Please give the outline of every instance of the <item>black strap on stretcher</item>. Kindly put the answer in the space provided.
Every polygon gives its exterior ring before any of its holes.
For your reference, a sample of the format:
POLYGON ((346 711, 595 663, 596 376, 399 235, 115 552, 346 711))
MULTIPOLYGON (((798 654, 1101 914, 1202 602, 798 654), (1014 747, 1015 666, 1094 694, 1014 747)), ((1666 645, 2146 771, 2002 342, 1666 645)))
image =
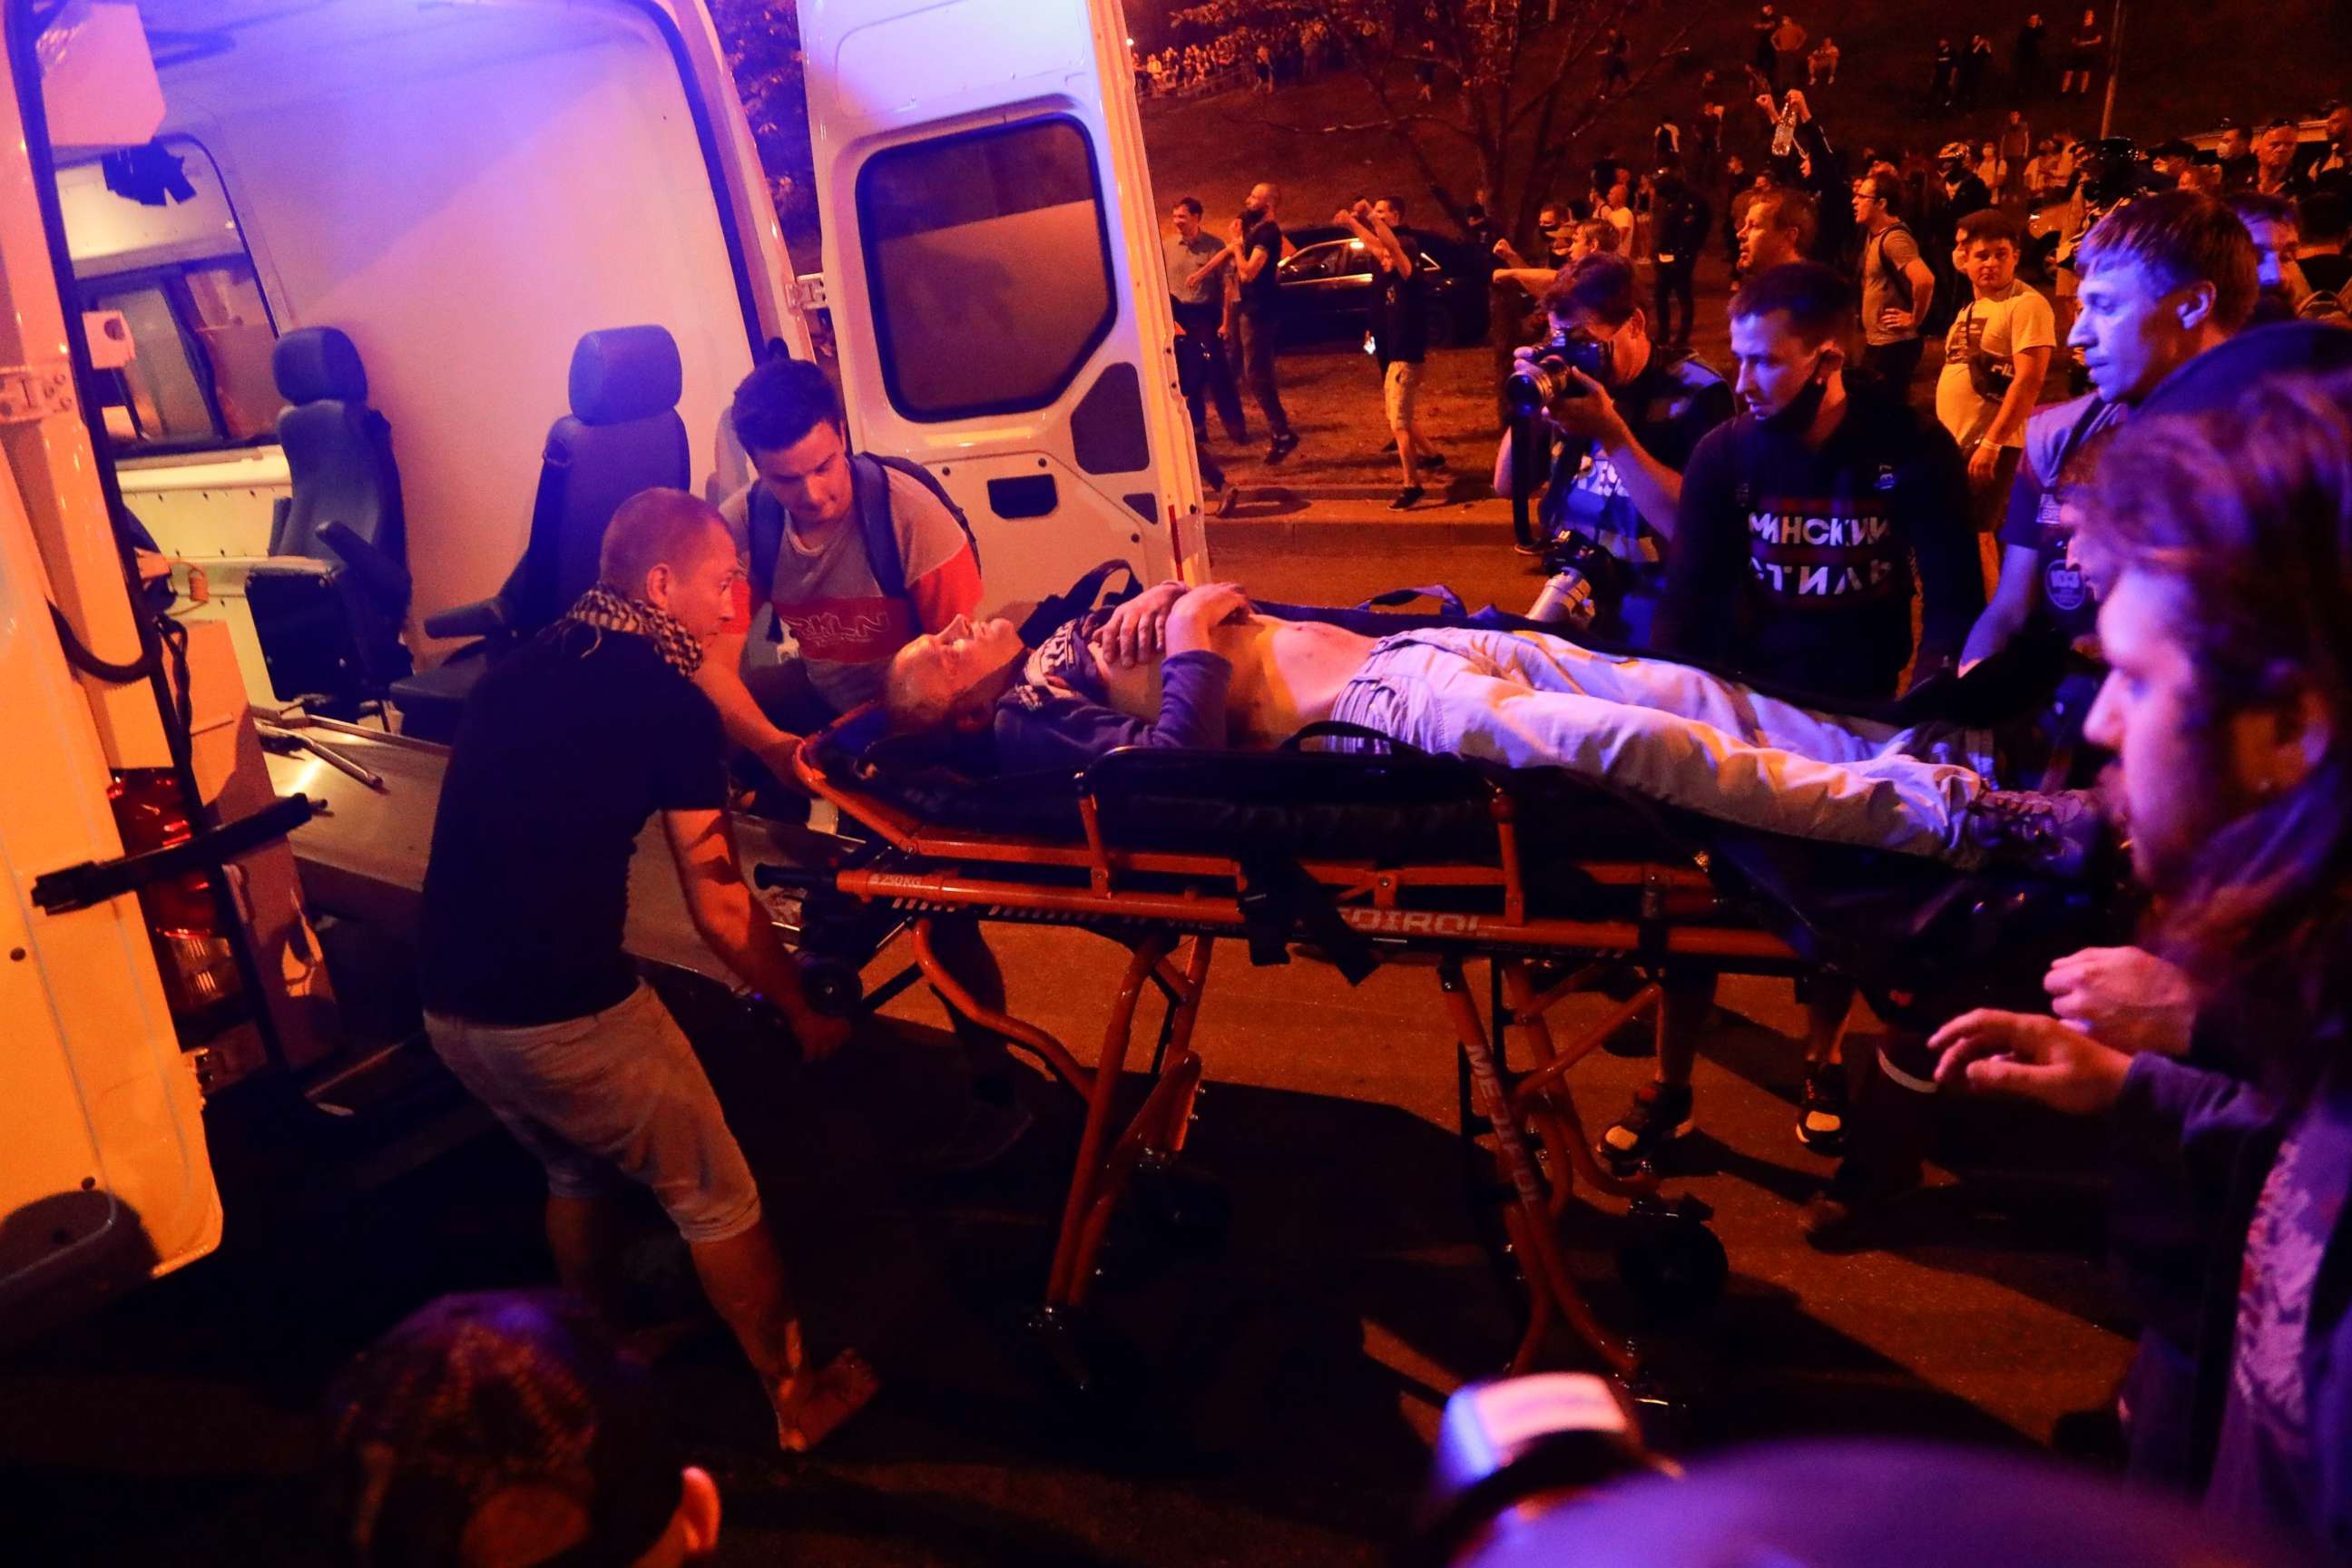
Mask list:
POLYGON ((1263 847, 1251 847, 1240 852, 1241 884, 1238 901, 1251 959, 1257 967, 1288 963, 1288 944, 1295 934, 1312 942, 1351 985, 1359 984, 1379 967, 1368 939, 1342 920, 1328 891, 1287 854, 1263 847))

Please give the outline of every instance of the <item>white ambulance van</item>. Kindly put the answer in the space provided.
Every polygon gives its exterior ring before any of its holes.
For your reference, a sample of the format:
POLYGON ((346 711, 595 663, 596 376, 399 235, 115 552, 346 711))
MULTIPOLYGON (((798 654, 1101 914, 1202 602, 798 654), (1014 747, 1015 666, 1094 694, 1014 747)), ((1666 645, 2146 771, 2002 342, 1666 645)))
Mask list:
MULTIPOLYGON (((0 1336, 205 1255, 222 1234, 205 1100, 267 1081, 317 1115, 402 1046, 345 1039, 318 931, 413 914, 444 752, 404 730, 397 680, 457 651, 425 623, 496 595, 528 554, 571 429, 637 419, 681 435, 685 481, 716 496, 747 477, 719 419, 734 384, 764 353, 812 353, 808 310, 824 309, 855 445, 923 461, 971 519, 992 607, 1032 604, 1109 556, 1156 578, 1204 570, 1199 476, 1176 390, 1156 224, 1117 0, 801 0, 824 253, 818 271, 795 276, 713 22, 698 0, 7 0, 0 160, 0 1336)), ((710 973, 661 854, 640 855, 629 942, 646 960, 710 973)))

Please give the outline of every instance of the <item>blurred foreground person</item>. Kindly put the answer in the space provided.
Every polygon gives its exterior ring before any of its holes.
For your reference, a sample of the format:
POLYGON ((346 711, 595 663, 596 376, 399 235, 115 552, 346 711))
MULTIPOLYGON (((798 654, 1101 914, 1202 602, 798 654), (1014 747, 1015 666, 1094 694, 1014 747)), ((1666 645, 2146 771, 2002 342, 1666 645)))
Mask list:
POLYGON ((327 1525, 341 1547, 341 1560, 362 1568, 667 1568, 709 1558, 719 1540, 721 1503, 711 1477, 685 1461, 651 1395, 645 1369, 624 1356, 585 1305, 556 1291, 499 1291, 446 1296, 413 1314, 354 1360, 330 1393, 327 1525))
POLYGON ((2126 429, 2101 467, 2078 542, 2105 592, 2098 629, 2112 670, 2092 711, 2088 736, 2115 752, 2135 872, 2158 900, 2151 947, 2189 977, 2197 1028, 2184 1058, 2177 1031, 2160 1045, 2077 1021, 1990 1011, 1966 1014, 1937 1033, 1938 1080, 2079 1112, 2114 1111, 2121 1142, 2154 1165, 2173 1160, 2204 1251, 2178 1380, 2138 1365, 2124 1412, 2137 1465, 2202 1489, 2209 1513, 2301 1534, 2338 1557, 2352 1547, 2352 1247, 2337 1229, 2352 1179, 2352 380, 2343 375, 2271 380, 2226 414, 2151 419, 2126 429))

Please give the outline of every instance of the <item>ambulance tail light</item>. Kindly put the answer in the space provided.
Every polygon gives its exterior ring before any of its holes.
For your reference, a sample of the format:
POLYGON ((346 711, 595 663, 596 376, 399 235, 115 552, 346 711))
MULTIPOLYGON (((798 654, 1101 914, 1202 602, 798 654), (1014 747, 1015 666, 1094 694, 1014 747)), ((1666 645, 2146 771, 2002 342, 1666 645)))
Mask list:
MULTIPOLYGON (((183 1027, 207 1020, 236 1002, 243 988, 233 945, 224 925, 210 871, 194 871, 142 886, 137 894, 148 925, 171 1012, 183 1027)), ((129 769, 114 773, 109 794, 126 854, 134 855, 180 845, 194 836, 180 789, 168 769, 129 769)))

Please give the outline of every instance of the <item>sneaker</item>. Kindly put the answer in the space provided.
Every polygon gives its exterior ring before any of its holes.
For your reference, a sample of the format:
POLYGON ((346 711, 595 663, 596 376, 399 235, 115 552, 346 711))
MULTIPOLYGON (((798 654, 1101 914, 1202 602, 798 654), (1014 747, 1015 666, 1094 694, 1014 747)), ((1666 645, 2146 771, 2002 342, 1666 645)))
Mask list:
POLYGON ((1988 791, 1973 800, 1963 821, 1963 841, 1990 860, 2016 865, 2058 877, 2078 879, 2089 874, 2106 846, 2107 833, 2096 797, 2088 790, 2073 790, 2052 794, 2018 791, 1988 791))
POLYGON ((1652 1082, 1636 1090, 1633 1106, 1624 1117, 1605 1130, 1594 1148, 1597 1156, 1621 1176, 1652 1159, 1669 1142, 1688 1133, 1694 1125, 1693 1093, 1689 1085, 1668 1085, 1652 1082))
POLYGON ((1843 1152, 1848 1099, 1847 1078, 1841 1063, 1822 1063, 1809 1067, 1804 1076, 1800 1116, 1796 1123, 1796 1135, 1800 1142, 1813 1152, 1834 1156, 1843 1152))
POLYGON ((1547 552, 1543 545, 1516 540, 1513 544, 1513 552, 1519 556, 1537 559, 1541 562, 1547 552))
POLYGON ((1299 439, 1295 433, 1286 432, 1276 435, 1272 438, 1265 461, 1268 465, 1279 464, 1296 449, 1299 443, 1299 439))
POLYGON ((1411 485, 1402 488, 1390 504, 1389 510, 1410 510, 1423 499, 1423 488, 1418 485, 1411 485))
POLYGON ((1447 471, 1449 466, 1447 460, 1441 453, 1426 452, 1418 456, 1417 460, 1423 468, 1440 472, 1447 471))

